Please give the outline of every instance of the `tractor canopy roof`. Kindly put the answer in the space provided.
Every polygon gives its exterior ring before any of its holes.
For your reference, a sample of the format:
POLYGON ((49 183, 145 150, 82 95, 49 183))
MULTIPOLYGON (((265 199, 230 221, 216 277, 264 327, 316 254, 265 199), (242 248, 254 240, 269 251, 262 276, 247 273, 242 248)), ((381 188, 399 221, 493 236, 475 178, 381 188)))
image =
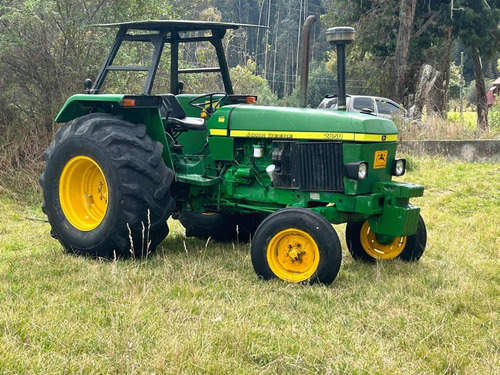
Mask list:
POLYGON ((210 73, 217 72, 221 74, 225 92, 233 95, 233 91, 222 40, 228 29, 237 29, 241 27, 252 27, 263 28, 263 26, 231 23, 200 21, 174 20, 148 20, 117 23, 90 25, 94 27, 101 27, 118 28, 115 40, 105 61, 89 93, 98 94, 109 71, 143 72, 147 74, 143 88, 143 94, 151 94, 155 78, 165 44, 169 44, 170 66, 170 92, 176 95, 182 91, 182 85, 179 80, 179 74, 194 73, 210 73), (213 67, 179 69, 179 43, 209 42, 215 49, 219 66, 213 67), (138 65, 115 64, 115 57, 122 46, 123 42, 140 42, 149 43, 154 47, 149 60, 146 64, 138 65))
POLYGON ((245 24, 228 23, 204 21, 180 20, 145 20, 143 21, 136 21, 105 24, 96 24, 90 26, 97 27, 123 27, 128 29, 141 30, 151 30, 158 31, 166 29, 172 32, 185 32, 192 31, 215 30, 219 30, 236 29, 240 27, 250 27, 267 28, 264 26, 245 24))

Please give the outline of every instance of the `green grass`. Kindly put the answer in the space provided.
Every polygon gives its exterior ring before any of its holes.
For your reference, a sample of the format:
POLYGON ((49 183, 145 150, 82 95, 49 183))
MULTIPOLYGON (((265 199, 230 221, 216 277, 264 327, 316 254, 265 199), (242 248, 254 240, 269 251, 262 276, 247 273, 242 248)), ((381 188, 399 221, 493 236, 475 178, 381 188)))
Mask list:
MULTIPOLYGON (((488 120, 490 129, 497 130, 497 132, 500 127, 500 105, 496 104, 495 106, 488 108, 488 120)), ((477 113, 474 109, 474 111, 463 111, 463 120, 465 129, 475 129, 477 125, 477 113)), ((461 119, 459 111, 449 111, 447 114, 447 118, 450 122, 454 123, 461 124, 461 119)))
MULTIPOLYGON (((465 111, 463 113, 464 128, 465 127, 469 129, 475 129, 477 124, 477 112, 465 111)), ((455 123, 461 123, 461 121, 460 112, 456 112, 450 111, 447 114, 447 119, 455 123)))
MULTIPOLYGON (((421 206, 428 231, 428 247, 419 263, 410 264, 394 261, 369 265, 353 261, 343 244, 343 264, 336 280, 329 287, 293 285, 278 281, 266 282, 257 279, 252 269, 248 244, 219 244, 184 238, 182 227, 176 222, 170 222, 171 232, 156 254, 145 261, 98 261, 63 254, 60 245, 50 237, 49 227, 37 205, 23 204, 20 195, 13 199, 7 190, 0 190, 0 333, 0 374, 180 374, 251 374, 310 374, 496 374, 500 374, 500 164, 470 164, 442 159, 412 159, 409 163, 411 170, 403 180, 427 185, 425 196, 414 201, 421 206)), ((344 226, 335 226, 343 242, 344 226)))

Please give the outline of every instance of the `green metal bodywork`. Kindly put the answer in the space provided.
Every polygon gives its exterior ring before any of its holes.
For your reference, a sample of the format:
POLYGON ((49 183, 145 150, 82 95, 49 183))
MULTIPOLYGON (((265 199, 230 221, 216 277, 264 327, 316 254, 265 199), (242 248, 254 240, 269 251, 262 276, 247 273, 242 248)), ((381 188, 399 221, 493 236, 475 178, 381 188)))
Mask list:
POLYGON ((209 131, 217 129, 229 129, 233 131, 249 131, 243 136, 253 138, 283 138, 296 139, 302 137, 298 135, 294 136, 294 132, 309 132, 316 133, 316 138, 306 137, 302 139, 343 140, 355 140, 352 135, 380 135, 379 141, 383 141, 381 136, 396 135, 398 130, 392 121, 368 115, 344 112, 303 108, 287 108, 260 106, 237 105, 221 107, 207 123, 209 131), (272 133, 268 135, 255 132, 256 131, 263 131, 272 133))
POLYGON ((133 107, 128 108, 122 105, 124 97, 133 98, 133 95, 113 94, 102 94, 98 95, 82 94, 78 94, 70 97, 65 103, 59 112, 55 120, 57 123, 68 122, 76 118, 92 113, 107 113, 123 117, 126 121, 145 123, 149 136, 154 140, 159 142, 164 146, 163 151, 163 158, 167 166, 174 170, 175 166, 173 165, 169 147, 160 114, 159 110, 159 106, 143 107, 139 108, 133 107))
MULTIPOLYGON (((410 198, 422 196, 423 186, 391 181, 391 166, 396 154, 397 140, 397 128, 391 121, 368 115, 325 110, 237 105, 222 106, 207 120, 207 131, 187 131, 176 134, 170 134, 157 106, 139 108, 122 106, 123 99, 133 97, 128 95, 75 95, 69 98, 56 118, 56 122, 65 122, 90 113, 101 112, 120 116, 129 121, 145 123, 149 136, 164 145, 163 155, 166 165, 176 172, 176 180, 172 188, 173 194, 179 197, 184 209, 200 212, 252 212, 257 211, 270 213, 286 207, 303 207, 313 209, 332 223, 369 220, 373 232, 392 236, 411 235, 416 231, 420 209, 409 204, 410 198), (317 191, 313 192, 273 187, 272 181, 264 169, 272 163, 271 154, 273 140, 296 140, 300 142, 342 142, 343 163, 366 161, 369 166, 368 177, 364 180, 344 179, 344 192, 317 191), (376 152, 384 152, 387 157, 384 168, 374 168, 376 152), (263 147, 263 157, 252 158, 253 147, 263 147)), ((187 105, 194 95, 179 95, 178 99, 188 116, 199 117, 200 110, 187 105)))

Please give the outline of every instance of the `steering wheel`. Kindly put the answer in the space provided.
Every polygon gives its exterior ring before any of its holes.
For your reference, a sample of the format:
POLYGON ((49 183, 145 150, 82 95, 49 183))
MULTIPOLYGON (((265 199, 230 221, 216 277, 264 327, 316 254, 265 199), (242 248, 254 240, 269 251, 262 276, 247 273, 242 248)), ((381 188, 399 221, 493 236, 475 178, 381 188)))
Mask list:
POLYGON ((210 117, 218 108, 222 100, 226 98, 229 94, 222 92, 215 92, 213 93, 209 93, 198 96, 190 100, 188 104, 195 108, 199 109, 204 112, 210 117), (217 95, 221 95, 221 98, 213 98, 217 95), (204 98, 207 99, 202 102, 197 102, 204 98))

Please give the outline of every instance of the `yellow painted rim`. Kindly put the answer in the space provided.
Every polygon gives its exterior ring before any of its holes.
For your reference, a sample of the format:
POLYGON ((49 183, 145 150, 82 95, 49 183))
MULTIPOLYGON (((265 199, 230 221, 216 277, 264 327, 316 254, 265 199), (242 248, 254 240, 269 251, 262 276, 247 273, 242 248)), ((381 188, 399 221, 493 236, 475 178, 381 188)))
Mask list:
POLYGON ((293 282, 301 282, 310 278, 316 271, 318 267, 320 258, 319 249, 314 239, 307 233, 301 230, 291 228, 278 232, 270 241, 267 248, 267 261, 273 273, 282 280, 293 282))
POLYGON ((104 218, 107 210, 108 202, 108 189, 105 176, 98 164, 92 158, 85 156, 76 156, 67 162, 62 171, 59 182, 59 198, 63 212, 68 221, 76 228, 82 231, 91 231, 100 225, 104 218))
POLYGON ((375 232, 371 232, 369 222, 367 219, 362 226, 360 236, 361 243, 363 247, 367 254, 376 259, 393 259, 400 255, 406 246, 407 238, 406 236, 394 237, 394 239, 391 243, 387 244, 382 244, 378 242, 375 232))

